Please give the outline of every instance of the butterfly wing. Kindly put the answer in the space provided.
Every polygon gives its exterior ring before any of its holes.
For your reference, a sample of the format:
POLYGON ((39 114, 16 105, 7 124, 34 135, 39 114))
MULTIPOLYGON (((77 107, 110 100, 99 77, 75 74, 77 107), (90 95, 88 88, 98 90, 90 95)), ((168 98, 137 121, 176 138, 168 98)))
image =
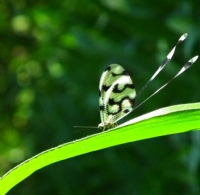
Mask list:
POLYGON ((117 64, 112 64, 106 68, 101 77, 99 87, 99 96, 100 112, 101 124, 99 124, 100 129, 102 127, 111 125, 119 120, 123 117, 125 116, 133 110, 135 102, 136 91, 132 80, 123 67, 117 64))

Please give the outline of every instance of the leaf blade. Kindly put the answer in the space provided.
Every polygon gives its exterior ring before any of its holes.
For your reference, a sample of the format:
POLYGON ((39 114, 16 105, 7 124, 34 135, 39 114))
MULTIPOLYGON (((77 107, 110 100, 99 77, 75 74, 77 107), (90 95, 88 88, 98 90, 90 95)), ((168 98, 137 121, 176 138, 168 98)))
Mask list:
POLYGON ((0 179, 0 194, 2 195, 8 192, 10 189, 30 175, 41 168, 56 162, 83 154, 118 145, 131 142, 150 138, 184 132, 200 128, 200 103, 195 103, 191 104, 186 104, 173 106, 160 109, 141 116, 131 120, 121 125, 114 129, 104 132, 89 136, 85 138, 81 139, 58 146, 45 151, 25 161, 11 170, 2 177, 0 179))

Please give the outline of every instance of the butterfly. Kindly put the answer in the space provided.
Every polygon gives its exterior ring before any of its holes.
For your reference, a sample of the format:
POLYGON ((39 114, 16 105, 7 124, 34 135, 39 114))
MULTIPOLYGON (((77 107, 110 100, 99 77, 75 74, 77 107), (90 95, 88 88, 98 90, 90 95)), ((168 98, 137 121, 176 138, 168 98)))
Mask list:
POLYGON ((134 84, 131 78, 122 66, 118 64, 112 64, 107 67, 102 74, 100 79, 99 88, 99 96, 100 116, 101 122, 98 126, 98 128, 105 130, 113 128, 117 126, 117 121, 124 117, 131 112, 137 108, 149 99, 164 87, 175 78, 181 74, 193 64, 197 60, 198 56, 196 56, 189 60, 175 76, 165 84, 156 91, 140 104, 135 108, 135 100, 143 91, 149 84, 159 73, 169 62, 174 54, 175 50, 177 46, 180 42, 184 41, 187 36, 185 32, 179 39, 177 43, 167 56, 163 62, 158 69, 138 94, 136 96, 136 92, 134 84))
MULTIPOLYGON (((140 106, 157 93, 166 86, 174 79, 184 72, 186 70, 191 67, 191 66, 198 58, 198 56, 191 58, 181 69, 175 76, 157 90, 147 98, 143 102, 136 106, 135 105, 135 100, 144 90, 150 83, 171 60, 178 44, 186 39, 188 33, 184 33, 178 40, 176 44, 156 71, 153 75, 140 91, 137 95, 134 84, 131 78, 122 66, 118 64, 112 64, 107 67, 102 74, 100 79, 99 88, 99 97, 100 115, 101 123, 97 126, 103 130, 107 130, 113 128, 117 126, 117 121, 124 117, 131 112, 140 106)), ((97 128, 97 127, 79 126, 74 127, 89 128, 97 128)))

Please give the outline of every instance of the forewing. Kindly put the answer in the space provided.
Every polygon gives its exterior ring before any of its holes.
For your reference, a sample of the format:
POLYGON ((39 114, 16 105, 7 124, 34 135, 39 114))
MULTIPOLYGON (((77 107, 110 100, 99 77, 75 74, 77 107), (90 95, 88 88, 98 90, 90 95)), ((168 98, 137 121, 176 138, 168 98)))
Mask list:
POLYGON ((99 99, 100 107, 100 112, 101 122, 104 124, 111 124, 117 121, 132 111, 134 106, 136 93, 133 82, 132 81, 129 75, 128 75, 123 67, 117 64, 113 64, 109 66, 108 66, 103 73, 100 80, 99 90, 100 100, 99 99))

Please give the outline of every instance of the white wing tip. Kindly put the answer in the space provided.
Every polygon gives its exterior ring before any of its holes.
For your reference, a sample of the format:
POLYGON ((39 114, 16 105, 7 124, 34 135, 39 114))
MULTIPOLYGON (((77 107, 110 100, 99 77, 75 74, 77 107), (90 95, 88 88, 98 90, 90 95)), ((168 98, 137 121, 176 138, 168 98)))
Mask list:
POLYGON ((175 51, 175 47, 174 47, 167 56, 167 60, 168 58, 170 61, 173 56, 175 51))
POLYGON ((184 33, 179 39, 179 41, 183 41, 187 38, 188 34, 186 33, 184 33))
POLYGON ((198 58, 198 55, 189 60, 189 62, 193 64, 194 63, 195 63, 198 58))

